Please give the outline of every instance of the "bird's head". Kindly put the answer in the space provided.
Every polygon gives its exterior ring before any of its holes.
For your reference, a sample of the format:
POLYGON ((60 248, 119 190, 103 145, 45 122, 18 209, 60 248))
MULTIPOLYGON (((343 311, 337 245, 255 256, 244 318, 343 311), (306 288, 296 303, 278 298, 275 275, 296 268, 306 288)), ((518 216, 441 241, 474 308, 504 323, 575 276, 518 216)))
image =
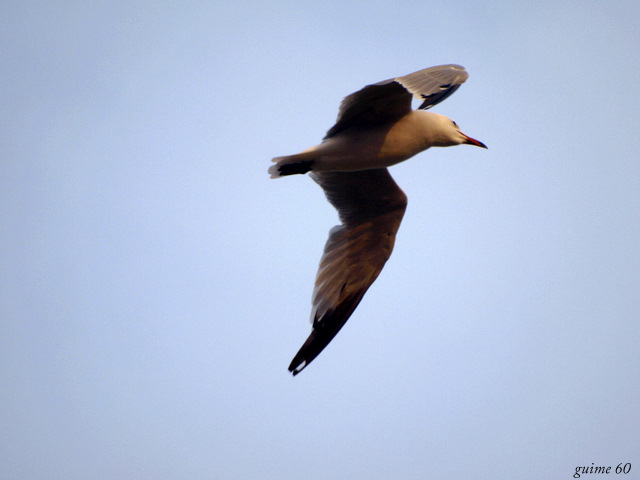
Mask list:
POLYGON ((428 123, 429 136, 431 137, 432 146, 453 146, 463 144, 473 145, 487 149, 485 144, 463 133, 455 122, 446 116, 430 112, 423 112, 430 114, 427 121, 428 123))

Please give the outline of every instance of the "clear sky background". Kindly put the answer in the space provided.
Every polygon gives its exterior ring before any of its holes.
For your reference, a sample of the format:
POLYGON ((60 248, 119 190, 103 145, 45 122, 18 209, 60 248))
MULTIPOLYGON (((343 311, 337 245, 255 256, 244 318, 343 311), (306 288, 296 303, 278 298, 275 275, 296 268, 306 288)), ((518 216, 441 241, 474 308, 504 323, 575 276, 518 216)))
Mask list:
POLYGON ((239 0, 207 2, 1 2, 0 25, 0 474, 3 479, 512 479, 571 479, 576 466, 633 464, 628 478, 640 478, 640 162, 638 152, 640 129, 640 3, 636 1, 447 2, 381 1, 272 2, 239 0), (266 172, 272 157, 297 152, 318 142, 335 120, 340 99, 364 85, 443 63, 463 64, 471 75, 467 83, 433 111, 452 117, 467 134, 488 144, 489 151, 467 146, 430 150, 390 170, 410 199, 392 257, 344 329, 310 367, 293 379, 286 368, 308 334, 312 286, 324 241, 338 217, 315 183, 302 175, 271 181, 266 172))

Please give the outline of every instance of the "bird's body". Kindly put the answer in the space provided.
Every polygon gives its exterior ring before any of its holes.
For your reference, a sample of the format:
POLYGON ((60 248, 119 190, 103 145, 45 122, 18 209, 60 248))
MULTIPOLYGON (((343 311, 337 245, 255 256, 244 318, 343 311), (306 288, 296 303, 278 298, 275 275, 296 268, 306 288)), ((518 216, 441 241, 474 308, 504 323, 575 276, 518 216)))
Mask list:
POLYGON ((401 162, 433 146, 451 146, 463 143, 472 143, 471 139, 457 130, 442 128, 448 124, 456 125, 447 117, 431 112, 419 110, 412 110, 399 119, 385 124, 364 127, 355 126, 326 139, 320 144, 310 148, 299 154, 273 158, 276 163, 269 171, 274 179, 281 175, 277 168, 304 162, 315 172, 330 171, 356 171, 388 167, 401 162))
POLYGON ((269 170, 272 178, 310 172, 312 177, 323 189, 328 199, 338 211, 342 224, 331 230, 321 261, 313 294, 312 332, 288 368, 295 376, 318 355, 347 321, 391 254, 397 232, 407 204, 407 198, 390 176, 386 167, 397 164, 431 147, 469 144, 487 148, 484 144, 462 133, 455 122, 442 115, 424 111, 452 94, 469 77, 463 67, 455 65, 446 65, 422 70, 412 74, 367 86, 343 99, 336 124, 329 130, 322 143, 297 154, 273 159, 275 163, 269 170), (424 100, 419 110, 411 110, 411 96, 424 100))

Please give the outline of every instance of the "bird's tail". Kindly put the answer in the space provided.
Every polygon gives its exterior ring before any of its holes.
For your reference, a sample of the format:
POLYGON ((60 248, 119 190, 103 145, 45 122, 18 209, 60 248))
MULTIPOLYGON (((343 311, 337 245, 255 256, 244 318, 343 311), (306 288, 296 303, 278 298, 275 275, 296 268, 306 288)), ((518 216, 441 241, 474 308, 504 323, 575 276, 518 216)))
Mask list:
POLYGON ((268 172, 272 178, 278 178, 284 176, 296 174, 304 174, 312 170, 312 167, 315 160, 315 155, 310 152, 304 152, 298 154, 273 158, 274 165, 269 168, 268 172))

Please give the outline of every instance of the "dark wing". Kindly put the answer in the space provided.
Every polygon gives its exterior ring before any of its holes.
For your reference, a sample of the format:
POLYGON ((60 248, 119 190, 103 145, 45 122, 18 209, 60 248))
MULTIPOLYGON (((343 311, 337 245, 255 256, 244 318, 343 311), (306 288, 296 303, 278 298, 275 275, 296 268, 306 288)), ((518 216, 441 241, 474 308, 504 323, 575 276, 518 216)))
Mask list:
POLYGON ((463 66, 455 65, 442 65, 424 69, 414 73, 366 86, 362 89, 344 98, 341 104, 336 124, 327 132, 325 139, 335 135, 343 130, 356 126, 362 126, 367 127, 396 121, 411 111, 411 97, 423 101, 419 109, 427 109, 439 103, 455 92, 469 77, 463 66))
POLYGON ((313 328, 311 334, 291 362, 289 369, 295 375, 310 363, 330 342, 346 322, 382 269, 393 249, 395 238, 407 205, 407 198, 385 168, 352 172, 312 172, 311 176, 323 189, 330 203, 337 209, 342 223, 331 230, 321 259, 314 290, 312 316, 313 328))

